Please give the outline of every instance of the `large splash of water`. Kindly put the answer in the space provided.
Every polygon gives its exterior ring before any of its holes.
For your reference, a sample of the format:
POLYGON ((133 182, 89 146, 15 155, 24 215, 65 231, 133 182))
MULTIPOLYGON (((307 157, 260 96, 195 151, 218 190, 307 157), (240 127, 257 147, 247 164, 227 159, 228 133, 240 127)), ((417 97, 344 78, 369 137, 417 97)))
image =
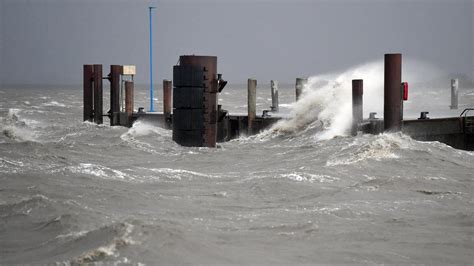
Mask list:
MULTIPOLYGON (((274 125, 273 130, 282 133, 293 133, 312 128, 316 128, 317 132, 315 136, 315 140, 324 140, 332 138, 336 136, 343 136, 349 133, 352 120, 352 79, 364 79, 364 93, 363 97, 364 105, 364 117, 368 117, 368 112, 377 112, 381 118, 383 115, 383 96, 384 68, 383 61, 378 61, 357 66, 340 73, 336 73, 317 75, 310 77, 307 84, 303 87, 303 93, 300 99, 295 103, 290 106, 290 119, 282 120, 274 125)), ((429 80, 440 75, 441 71, 425 63, 414 60, 407 60, 404 64, 402 80, 412 82, 421 82, 429 80)))

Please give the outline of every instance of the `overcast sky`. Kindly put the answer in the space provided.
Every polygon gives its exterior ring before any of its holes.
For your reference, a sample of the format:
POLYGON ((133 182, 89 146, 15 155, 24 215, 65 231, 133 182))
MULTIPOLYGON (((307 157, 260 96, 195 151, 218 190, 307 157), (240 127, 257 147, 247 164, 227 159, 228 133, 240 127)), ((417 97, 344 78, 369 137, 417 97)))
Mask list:
POLYGON ((441 68, 449 73, 467 74, 472 77, 474 72, 473 54, 474 48, 473 16, 474 10, 473 0, 286 0, 263 1, 237 0, 154 1, 134 0, 0 0, 0 77, 4 84, 82 84, 82 64, 102 63, 106 74, 110 64, 136 64, 138 73, 137 78, 138 83, 147 83, 149 77, 148 58, 148 5, 158 7, 154 13, 154 53, 155 79, 157 83, 165 78, 172 79, 172 68, 181 54, 218 55, 218 71, 232 83, 245 83, 247 78, 253 77, 266 82, 271 79, 277 79, 283 82, 294 82, 295 77, 312 75, 340 70, 369 61, 382 60, 384 53, 401 52, 405 58, 422 60, 441 68))

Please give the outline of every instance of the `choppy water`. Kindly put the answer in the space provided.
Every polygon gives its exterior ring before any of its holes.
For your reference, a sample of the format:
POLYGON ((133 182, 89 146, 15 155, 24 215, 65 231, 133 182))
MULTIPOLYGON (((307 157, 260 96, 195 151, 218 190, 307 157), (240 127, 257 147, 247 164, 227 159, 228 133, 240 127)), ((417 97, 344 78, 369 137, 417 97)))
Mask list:
MULTIPOLYGON (((474 213, 473 204, 474 153, 451 148, 438 142, 419 142, 400 134, 319 137, 329 130, 318 121, 304 125, 292 122, 278 126, 279 131, 270 130, 256 136, 244 137, 222 144, 217 149, 180 147, 171 140, 171 132, 154 125, 138 122, 131 129, 82 122, 82 89, 76 88, 7 88, 0 90, 0 263, 55 263, 114 262, 156 264, 212 264, 389 263, 471 264, 473 260, 474 213)), ((224 108, 236 112, 245 112, 245 90, 230 86, 221 97, 224 108)), ((283 112, 292 112, 293 90, 281 88, 280 93, 283 112)), ((259 108, 270 106, 268 88, 259 92, 259 108)), ((146 92, 144 88, 137 92, 138 106, 146 106, 146 92)), ((322 120, 332 115, 318 113, 322 120)))

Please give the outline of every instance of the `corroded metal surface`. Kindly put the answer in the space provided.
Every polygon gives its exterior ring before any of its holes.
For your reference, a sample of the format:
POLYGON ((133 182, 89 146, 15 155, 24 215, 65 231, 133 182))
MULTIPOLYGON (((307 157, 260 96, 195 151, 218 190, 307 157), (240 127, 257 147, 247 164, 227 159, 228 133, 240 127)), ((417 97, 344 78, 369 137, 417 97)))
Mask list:
POLYGON ((173 101, 173 106, 175 115, 173 115, 173 139, 179 144, 187 146, 199 146, 216 147, 217 125, 217 95, 218 91, 217 70, 217 57, 213 56, 202 56, 186 55, 180 57, 180 64, 173 69, 173 82, 174 86, 173 101), (195 114, 201 114, 198 119, 195 114), (183 139, 185 137, 194 139, 183 139), (186 134, 183 130, 189 131, 186 134))
POLYGON ((253 79, 248 79, 248 105, 247 103, 248 109, 248 122, 247 126, 249 135, 253 134, 254 130, 254 123, 256 115, 256 92, 257 80, 253 79))
POLYGON ((384 80, 384 131, 400 131, 402 124, 402 98, 401 89, 402 54, 386 54, 385 57, 384 80))
POLYGON ((171 114, 172 104, 172 81, 168 80, 163 80, 163 112, 166 114, 171 114))
POLYGON ((93 65, 84 65, 83 68, 83 120, 92 122, 93 120, 93 65))
POLYGON ((102 124, 103 122, 103 111, 102 102, 103 96, 102 75, 102 65, 100 64, 96 64, 93 66, 94 70, 93 74, 94 90, 94 122, 98 124, 102 124))
POLYGON ((363 80, 358 79, 360 80, 352 80, 352 131, 352 135, 357 135, 358 124, 362 122, 363 118, 363 80))
POLYGON ((112 126, 119 125, 120 123, 119 115, 120 111, 120 76, 123 72, 122 67, 121 65, 111 65, 110 68, 110 74, 109 78, 110 84, 110 125, 112 126))
POLYGON ((125 84, 125 110, 127 117, 127 125, 130 126, 131 126, 133 110, 134 108, 134 83, 131 81, 126 81, 125 84))

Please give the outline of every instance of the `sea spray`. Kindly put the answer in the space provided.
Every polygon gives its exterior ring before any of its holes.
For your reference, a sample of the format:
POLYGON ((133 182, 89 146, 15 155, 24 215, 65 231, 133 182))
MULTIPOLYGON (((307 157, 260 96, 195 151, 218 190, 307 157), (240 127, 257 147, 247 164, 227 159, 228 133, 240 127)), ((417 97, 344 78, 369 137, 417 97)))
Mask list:
MULTIPOLYGON (((316 141, 330 139, 336 136, 344 136, 349 134, 350 127, 352 120, 352 79, 364 79, 364 92, 363 96, 364 108, 364 117, 367 117, 369 112, 376 112, 380 118, 383 116, 383 96, 384 70, 382 61, 378 61, 357 66, 345 71, 341 73, 337 73, 317 75, 310 77, 303 90, 302 97, 290 106, 290 118, 280 121, 273 126, 272 130, 285 134, 290 133, 290 134, 305 130, 309 127, 317 129, 315 137, 316 141)), ((412 82, 422 82, 431 79, 440 75, 441 71, 425 63, 415 60, 407 60, 404 64, 403 79, 412 82)))
POLYGON ((22 119, 19 115, 22 109, 10 108, 6 117, 0 117, 0 133, 1 131, 0 140, 3 136, 8 139, 20 142, 29 141, 37 141, 37 133, 31 129, 28 125, 24 120, 26 120, 31 124, 37 122, 29 119, 22 119))

